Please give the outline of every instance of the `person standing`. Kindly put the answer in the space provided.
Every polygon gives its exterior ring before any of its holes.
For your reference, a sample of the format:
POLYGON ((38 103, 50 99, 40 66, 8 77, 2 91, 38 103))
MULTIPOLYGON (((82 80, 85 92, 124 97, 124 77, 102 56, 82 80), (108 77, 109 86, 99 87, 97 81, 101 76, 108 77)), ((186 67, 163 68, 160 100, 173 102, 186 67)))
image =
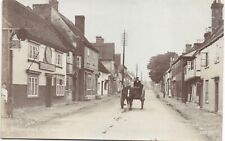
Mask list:
POLYGON ((1 117, 6 117, 7 112, 6 114, 7 109, 6 111, 7 105, 6 107, 8 100, 8 93, 7 88, 5 83, 2 84, 1 93, 1 117))

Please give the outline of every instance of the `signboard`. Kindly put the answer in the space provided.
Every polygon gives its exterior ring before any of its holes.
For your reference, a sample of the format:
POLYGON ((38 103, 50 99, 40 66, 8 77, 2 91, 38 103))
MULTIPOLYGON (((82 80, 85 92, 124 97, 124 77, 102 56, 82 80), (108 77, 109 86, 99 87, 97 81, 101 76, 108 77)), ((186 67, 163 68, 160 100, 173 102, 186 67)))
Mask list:
POLYGON ((45 58, 46 62, 50 64, 51 62, 52 64, 52 51, 50 47, 46 47, 45 50, 45 58))
POLYGON ((42 62, 40 62, 39 65, 39 69, 49 71, 54 72, 56 69, 55 65, 49 64, 42 62))

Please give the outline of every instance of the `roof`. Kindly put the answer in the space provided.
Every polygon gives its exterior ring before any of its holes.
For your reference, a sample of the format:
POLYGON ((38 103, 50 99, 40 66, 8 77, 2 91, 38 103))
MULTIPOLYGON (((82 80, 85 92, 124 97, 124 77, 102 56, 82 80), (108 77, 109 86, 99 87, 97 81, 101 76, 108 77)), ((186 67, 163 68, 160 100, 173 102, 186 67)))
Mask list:
POLYGON ((196 50, 192 50, 192 51, 182 55, 184 57, 192 57, 195 53, 196 50))
POLYGON ((78 40, 82 41, 83 44, 90 48, 91 48, 97 52, 99 52, 99 50, 89 42, 85 36, 83 35, 79 29, 80 28, 78 28, 68 19, 63 15, 59 13, 61 17, 63 20, 67 25, 73 32, 77 37, 78 40))
POLYGON ((4 20, 2 27, 5 28, 12 28, 25 29, 27 33, 27 38, 35 41, 49 46, 62 51, 68 51, 68 50, 64 45, 59 35, 51 23, 43 19, 32 11, 31 9, 26 7, 18 2, 14 0, 4 0, 3 3, 3 22, 4 20))
POLYGON ((214 32, 215 33, 212 33, 208 40, 205 41, 203 45, 198 51, 198 52, 204 49, 205 48, 206 48, 215 42, 220 38, 224 36, 224 25, 221 25, 221 26, 217 28, 214 32))
POLYGON ((109 74, 110 72, 99 60, 99 64, 98 67, 99 71, 105 73, 109 74))
POLYGON ((103 43, 99 44, 93 43, 94 46, 99 49, 99 59, 102 60, 106 60, 113 61, 115 58, 115 43, 103 43))
POLYGON ((121 65, 121 54, 115 54, 115 63, 117 66, 121 65))

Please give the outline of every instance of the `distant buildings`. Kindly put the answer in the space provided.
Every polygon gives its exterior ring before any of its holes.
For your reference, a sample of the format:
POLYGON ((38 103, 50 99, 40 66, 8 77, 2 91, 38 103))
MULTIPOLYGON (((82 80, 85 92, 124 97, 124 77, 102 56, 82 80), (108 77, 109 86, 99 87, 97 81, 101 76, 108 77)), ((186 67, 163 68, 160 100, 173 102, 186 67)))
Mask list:
POLYGON ((192 45, 186 45, 186 52, 181 55, 177 58, 171 60, 171 65, 169 69, 165 72, 164 77, 163 84, 165 85, 164 94, 180 99, 184 102, 191 102, 195 103, 204 109, 215 112, 222 113, 223 93, 223 53, 224 34, 223 13, 223 4, 219 1, 214 0, 211 6, 212 12, 212 31, 207 31, 204 35, 204 43, 195 43, 192 45))
POLYGON ((108 93, 111 94, 116 94, 117 92, 117 86, 116 77, 117 70, 115 60, 115 44, 113 43, 105 43, 103 38, 101 36, 97 36, 96 39, 96 43, 93 43, 93 44, 99 51, 99 60, 110 73, 109 78, 109 88, 108 93))

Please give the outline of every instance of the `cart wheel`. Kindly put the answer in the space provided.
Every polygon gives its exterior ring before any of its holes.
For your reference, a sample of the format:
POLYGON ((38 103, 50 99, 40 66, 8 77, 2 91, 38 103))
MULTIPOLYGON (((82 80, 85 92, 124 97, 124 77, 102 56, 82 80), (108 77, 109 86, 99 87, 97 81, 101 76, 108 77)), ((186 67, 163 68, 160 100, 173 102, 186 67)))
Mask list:
POLYGON ((124 98, 121 96, 120 100, 121 108, 122 110, 124 107, 124 98))
POLYGON ((144 104, 144 100, 142 100, 141 103, 141 109, 143 109, 144 104))
POLYGON ((128 106, 129 104, 129 110, 132 110, 132 104, 133 100, 131 99, 127 100, 129 101, 128 104, 129 102, 128 106))

